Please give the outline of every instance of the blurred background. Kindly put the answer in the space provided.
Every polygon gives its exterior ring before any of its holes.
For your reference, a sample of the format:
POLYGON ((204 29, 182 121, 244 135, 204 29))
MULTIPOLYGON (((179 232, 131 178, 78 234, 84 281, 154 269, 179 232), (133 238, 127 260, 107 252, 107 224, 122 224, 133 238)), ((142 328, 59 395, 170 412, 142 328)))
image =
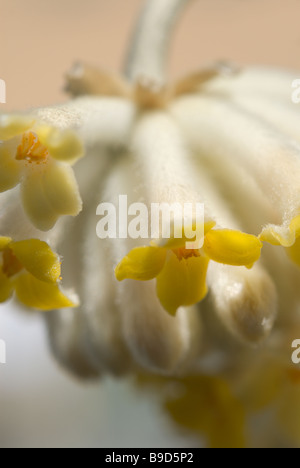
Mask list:
MULTIPOLYGON (((155 397, 137 392, 129 381, 116 381, 109 379, 96 384, 80 384, 59 368, 50 355, 43 323, 37 315, 25 315, 10 304, 0 307, 0 338, 7 342, 7 365, 0 365, 0 447, 184 447, 195 446, 196 442, 185 434, 176 432, 161 412, 155 397)), ((81 60, 114 71, 121 70, 128 41, 138 12, 144 0, 0 0, 1 21, 0 42, 0 78, 7 82, 7 104, 0 104, 1 112, 61 102, 67 99, 63 92, 64 74, 76 60, 81 60)), ((295 70, 295 78, 300 78, 300 0, 193 0, 184 15, 175 34, 170 57, 170 77, 175 77, 218 59, 229 59, 240 64, 262 64, 286 67, 295 70)))

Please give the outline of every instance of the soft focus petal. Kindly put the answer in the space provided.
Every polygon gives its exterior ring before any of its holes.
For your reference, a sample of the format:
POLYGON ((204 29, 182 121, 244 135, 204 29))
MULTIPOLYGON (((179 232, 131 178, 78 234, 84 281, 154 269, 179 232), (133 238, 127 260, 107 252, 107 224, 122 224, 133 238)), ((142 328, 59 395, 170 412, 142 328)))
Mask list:
POLYGON ((206 275, 209 259, 203 256, 197 257, 191 257, 187 259, 179 260, 174 253, 171 253, 162 271, 157 278, 157 295, 162 305, 171 315, 175 315, 178 308, 182 306, 189 306, 197 303, 203 299, 207 293, 206 280, 206 275))
POLYGON ((9 278, 3 273, 2 269, 0 269, 0 303, 6 302, 9 298, 10 299, 13 293, 13 284, 9 278))
POLYGON ((14 242, 10 244, 10 248, 19 261, 25 268, 29 272, 35 277, 41 281, 52 283, 56 283, 59 279, 61 271, 61 265, 59 257, 54 253, 52 251, 48 244, 37 239, 31 239, 18 242, 14 242))
POLYGON ((15 158, 15 154, 17 150, 17 144, 13 140, 8 142, 0 142, 0 192, 4 192, 16 186, 20 181, 22 168, 19 162, 15 158))
POLYGON ((300 266, 300 238, 297 238, 294 244, 290 247, 286 249, 286 251, 291 260, 299 266, 300 266))
POLYGON ((178 425, 194 432, 201 436, 205 435, 209 442, 210 448, 243 448, 245 444, 244 425, 245 427, 245 414, 242 405, 233 394, 226 381, 216 377, 206 376, 191 376, 177 382, 181 391, 178 397, 167 397, 165 407, 172 418, 178 425))
POLYGON ((229 77, 225 74, 218 77, 213 80, 209 81, 204 85, 206 90, 211 94, 217 96, 221 96, 233 98, 237 95, 256 98, 257 96, 263 99, 267 98, 288 104, 292 106, 291 99, 291 84, 295 78, 295 73, 292 71, 287 71, 279 68, 265 67, 245 67, 239 72, 229 77))
POLYGON ((286 369, 286 373, 282 377, 284 385, 278 402, 277 413, 278 420, 288 437, 299 447, 300 433, 300 372, 298 368, 292 368, 290 369, 286 369))
POLYGON ((209 257, 210 259, 220 263, 237 266, 252 266, 260 257, 262 245, 259 239, 255 236, 247 234, 238 231, 223 229, 225 230, 213 230, 209 232, 205 238, 204 247, 205 252, 209 257))
MULTIPOLYGON (((184 227, 182 231, 182 236, 179 238, 172 237, 169 239, 161 239, 153 241, 152 243, 157 246, 162 247, 166 249, 173 249, 185 247, 186 243, 192 243, 197 241, 196 233, 193 238, 189 238, 185 235, 188 233, 196 232, 196 224, 193 225, 184 227)), ((203 232, 204 236, 208 232, 215 227, 216 223, 213 221, 208 221, 204 223, 204 228, 203 232)), ((204 240, 202 237, 202 241, 204 240)))
POLYGON ((34 124, 34 120, 31 116, 27 116, 2 115, 0 118, 0 140, 4 141, 12 138, 23 133, 31 128, 34 124))
POLYGON ((70 130, 60 130, 56 128, 48 126, 44 126, 37 129, 37 133, 42 144, 47 147, 52 157, 58 160, 65 161, 63 162, 73 163, 77 160, 83 156, 84 152, 83 146, 80 140, 77 136, 74 131, 70 130))
POLYGON ((0 252, 4 250, 12 240, 10 237, 0 237, 0 252))
POLYGON ((147 281, 157 277, 163 268, 165 263, 167 253, 164 249, 156 247, 143 247, 134 249, 120 262, 115 271, 116 278, 120 281, 127 279, 131 279, 143 281, 147 281))
POLYGON ((252 345, 261 342, 267 338, 273 329, 277 315, 278 308, 277 293, 275 285, 267 271, 257 262, 251 270, 243 267, 227 265, 211 262, 207 277, 207 281, 211 297, 216 313, 227 329, 242 342, 252 345))
POLYGON ((39 229, 43 231, 48 231, 53 227, 60 216, 66 215, 77 216, 81 210, 82 204, 77 183, 72 168, 60 163, 53 163, 48 166, 45 171, 41 172, 33 170, 22 183, 22 195, 24 208, 28 216, 34 225, 39 229))
POLYGON ((60 308, 72 307, 76 307, 77 305, 64 295, 57 284, 52 284, 41 281, 37 279, 29 273, 24 273, 17 277, 15 281, 15 290, 18 300, 23 304, 28 307, 44 311, 52 310, 60 308))

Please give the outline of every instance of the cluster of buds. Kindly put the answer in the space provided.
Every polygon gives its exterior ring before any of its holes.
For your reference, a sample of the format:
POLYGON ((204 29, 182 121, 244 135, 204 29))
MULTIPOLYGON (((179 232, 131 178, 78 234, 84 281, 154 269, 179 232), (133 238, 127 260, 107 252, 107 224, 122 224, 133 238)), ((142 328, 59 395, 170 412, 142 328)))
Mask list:
MULTIPOLYGON (((150 0, 142 17, 130 56, 126 77, 120 77, 80 64, 69 73, 67 90, 74 96, 68 103, 23 114, 0 116, 0 187, 2 203, 0 218, 0 301, 5 302, 13 295, 27 307, 50 312, 45 313, 53 352, 63 365, 80 377, 93 378, 109 373, 116 375, 131 374, 136 375, 140 386, 151 385, 165 395, 165 409, 179 425, 207 436, 213 446, 242 446, 246 419, 267 409, 272 415, 265 423, 276 426, 281 439, 297 446, 300 440, 300 425, 292 415, 300 409, 300 372, 291 362, 290 346, 300 328, 299 314, 300 248, 300 149, 299 112, 291 100, 292 72, 259 68, 240 69, 220 63, 189 75, 175 84, 166 84, 162 77, 164 59, 171 27, 185 0, 150 0), (164 239, 159 231, 155 240, 121 238, 100 240, 96 235, 96 209, 100 201, 117 205, 121 193, 132 203, 183 205, 202 203, 205 207, 202 245, 187 250, 185 237, 164 239), (62 273, 68 289, 61 289, 61 263, 63 259, 62 273)), ((254 432, 254 443, 267 444, 261 430, 254 432)))

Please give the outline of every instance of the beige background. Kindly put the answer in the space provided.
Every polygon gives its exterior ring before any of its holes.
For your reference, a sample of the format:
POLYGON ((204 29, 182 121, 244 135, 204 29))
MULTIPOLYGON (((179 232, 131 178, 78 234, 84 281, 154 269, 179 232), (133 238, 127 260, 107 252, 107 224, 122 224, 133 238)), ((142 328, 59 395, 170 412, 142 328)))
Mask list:
MULTIPOLYGON (((156 399, 135 391, 130 383, 107 380, 100 383, 81 385, 59 369, 49 353, 43 324, 38 316, 18 312, 11 306, 0 306, 0 338, 7 341, 7 364, 0 367, 0 447, 175 447, 196 446, 196 441, 172 428, 162 413, 156 399)), ((0 110, 14 109, 53 103, 65 99, 62 89, 64 73, 76 59, 81 59, 114 70, 121 69, 126 43, 142 0, 0 0, 1 23, 0 30, 0 77, 7 82, 7 105, 0 105, 0 110)), ((257 63, 291 67, 300 70, 300 0, 193 0, 177 31, 170 60, 170 75, 175 76, 217 59, 227 58, 242 64, 257 63)))
MULTIPOLYGON (((130 32, 142 0, 0 0, 1 21, 0 38, 0 77, 7 82, 7 105, 0 108, 8 110, 52 103, 63 100, 63 76, 74 61, 81 59, 114 70, 120 70, 130 32)), ((261 63, 291 67, 300 69, 300 0, 193 0, 178 28, 173 45, 170 62, 170 74, 174 76, 193 69, 213 60, 227 58, 243 64, 252 63, 261 63)))

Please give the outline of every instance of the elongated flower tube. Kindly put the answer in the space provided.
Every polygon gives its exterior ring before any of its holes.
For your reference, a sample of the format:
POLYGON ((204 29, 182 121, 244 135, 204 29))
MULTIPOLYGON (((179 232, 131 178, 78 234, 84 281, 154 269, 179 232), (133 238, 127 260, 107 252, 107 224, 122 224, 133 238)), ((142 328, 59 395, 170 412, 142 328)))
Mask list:
MULTIPOLYGON (((168 374, 191 365, 202 350, 202 328, 201 319, 195 307, 181 307, 176 316, 172 317, 163 309, 157 297, 154 283, 150 281, 141 283, 134 280, 118 284, 115 279, 115 289, 117 310, 114 314, 115 318, 120 317, 120 332, 135 362, 156 372, 168 374)), ((105 185, 104 198, 116 204, 120 190, 128 196, 128 204, 138 200, 144 191, 141 185, 141 195, 136 189, 138 182, 137 175, 125 159, 113 172, 105 185)), ((116 265, 132 246, 143 245, 143 239, 118 238, 105 240, 106 246, 106 256, 111 265, 116 265)))
MULTIPOLYGON (((161 303, 166 310, 173 315, 180 306, 189 306, 201 301, 207 294, 206 275, 209 260, 232 265, 244 265, 250 267, 259 259, 262 245, 258 239, 253 236, 229 229, 225 230, 212 229, 215 223, 209 220, 209 214, 205 213, 207 220, 202 227, 204 236, 203 243, 203 249, 186 249, 187 240, 183 235, 180 239, 171 238, 165 241, 153 242, 152 246, 133 249, 121 262, 116 269, 116 278, 121 281, 127 278, 145 281, 157 278, 157 293, 161 303)), ((201 196, 201 192, 197 187, 197 183, 202 187, 201 180, 197 180, 194 176, 192 164, 185 153, 184 144, 179 133, 171 120, 161 113, 155 113, 142 119, 138 126, 134 137, 133 150, 135 151, 139 170, 148 181, 146 185, 147 198, 153 202, 168 203, 174 207, 174 219, 183 211, 184 203, 204 200, 201 196)))
POLYGON ((238 107, 220 100, 203 98, 199 97, 192 102, 187 98, 175 106, 175 112, 185 129, 189 133, 191 143, 198 152, 205 152, 210 154, 212 158, 235 158, 236 163, 246 168, 255 179, 266 197, 273 206, 278 218, 282 222, 281 226, 270 224, 264 228, 261 234, 261 239, 276 245, 287 247, 292 258, 295 262, 299 262, 298 255, 297 239, 299 234, 298 220, 299 212, 299 197, 298 180, 300 167, 298 153, 299 149, 296 142, 292 141, 283 134, 278 133, 269 123, 257 122, 252 114, 241 111, 238 107), (188 113, 188 120, 194 115, 194 124, 202 129, 200 139, 191 125, 187 127, 185 117, 188 113), (218 122, 223 122, 222 131, 218 136, 218 143, 216 146, 214 133, 218 122), (253 144, 244 149, 245 140, 251 135, 253 144), (238 129, 238 138, 232 136, 233 129, 238 129), (209 120, 202 117, 205 113, 210 116, 209 120))
POLYGON ((83 191, 84 202, 89 205, 76 219, 70 219, 65 227, 66 236, 59 241, 58 248, 64 258, 64 277, 68 286, 75 287, 81 299, 81 304, 76 310, 68 309, 62 309, 46 316, 51 347, 59 362, 80 378, 94 378, 109 372, 115 375, 121 375, 129 371, 132 365, 130 356, 122 333, 121 314, 116 299, 116 284, 113 280, 113 269, 110 263, 110 255, 107 240, 99 240, 95 233, 95 208, 104 190, 102 181, 94 192, 89 191, 83 191), (68 241, 72 235, 72 242, 68 241))

